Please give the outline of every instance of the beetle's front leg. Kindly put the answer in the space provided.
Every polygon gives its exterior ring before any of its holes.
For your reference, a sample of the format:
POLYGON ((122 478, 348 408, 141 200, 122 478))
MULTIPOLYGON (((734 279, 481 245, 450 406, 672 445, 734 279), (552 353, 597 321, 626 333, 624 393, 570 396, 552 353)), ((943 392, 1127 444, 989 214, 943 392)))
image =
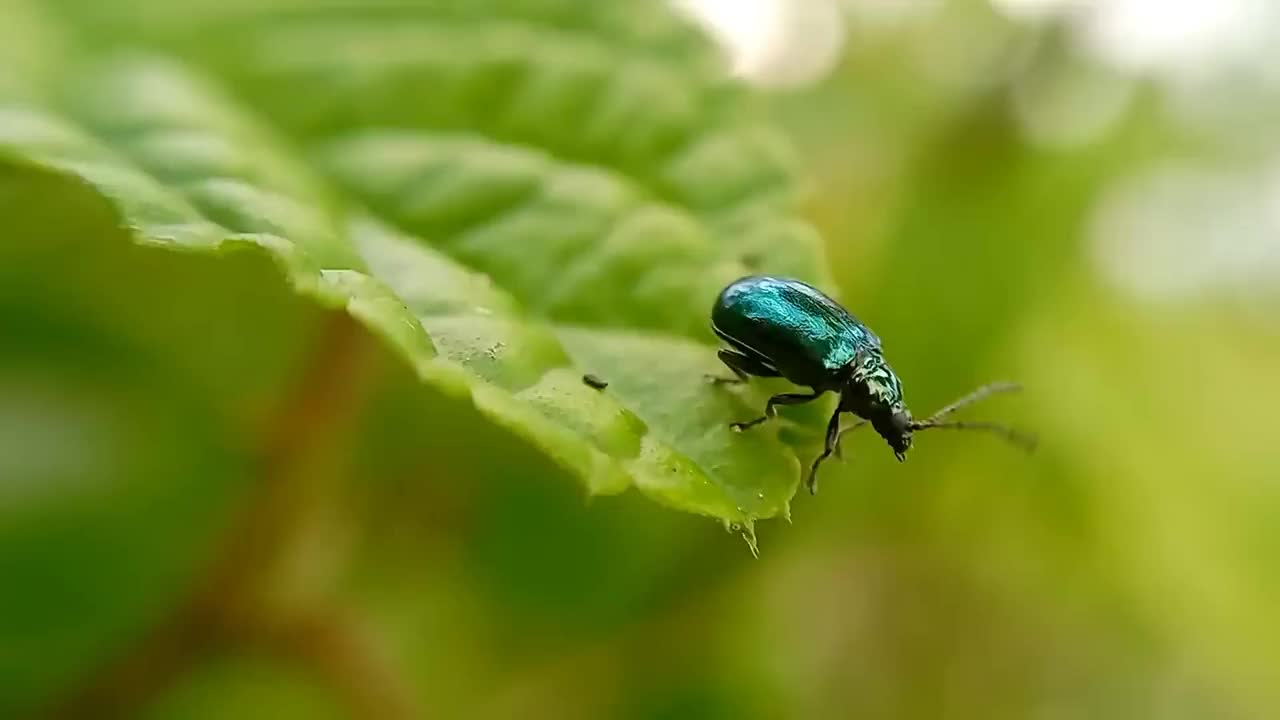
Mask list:
POLYGON ((820 464, 834 452, 838 451, 840 435, 840 417, 841 411, 838 407, 830 419, 827 427, 824 450, 812 463, 806 482, 811 495, 816 495, 817 489, 816 473, 820 464))
POLYGON ((826 390, 816 390, 811 394, 793 393, 781 394, 773 396, 767 402, 765 412, 763 416, 749 421, 733 423, 729 426, 735 431, 740 432, 755 426, 776 416, 776 405, 794 405, 807 403, 817 399, 824 394, 826 390))
POLYGON ((842 430, 838 435, 836 442, 834 453, 838 459, 843 460, 842 445, 844 436, 856 430, 870 421, 863 419, 859 419, 852 427, 842 430))

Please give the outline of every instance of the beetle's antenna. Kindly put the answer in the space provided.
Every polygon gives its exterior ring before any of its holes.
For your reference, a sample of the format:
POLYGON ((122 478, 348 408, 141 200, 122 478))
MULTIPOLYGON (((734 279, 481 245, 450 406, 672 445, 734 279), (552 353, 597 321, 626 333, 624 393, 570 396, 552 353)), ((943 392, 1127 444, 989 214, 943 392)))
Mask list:
POLYGON ((932 424, 958 410, 995 394, 1022 391, 1022 385, 1012 382, 995 382, 980 387, 939 410, 922 422, 922 424, 932 424))
POLYGON ((913 422, 911 428, 915 431, 937 428, 979 431, 993 433, 1001 436, 1011 443, 1029 452, 1034 449, 1036 442, 1035 436, 1000 424, 977 421, 960 421, 942 422, 942 419, 959 410, 995 394, 1021 391, 1022 387, 1016 382, 995 382, 980 387, 942 408, 929 417, 921 421, 913 422))
POLYGON ((987 432, 999 435, 1011 443, 1028 452, 1034 451, 1038 439, 1033 435, 996 423, 977 421, 958 421, 940 422, 931 419, 912 423, 911 427, 912 431, 921 431, 929 429, 949 429, 979 431, 987 432))

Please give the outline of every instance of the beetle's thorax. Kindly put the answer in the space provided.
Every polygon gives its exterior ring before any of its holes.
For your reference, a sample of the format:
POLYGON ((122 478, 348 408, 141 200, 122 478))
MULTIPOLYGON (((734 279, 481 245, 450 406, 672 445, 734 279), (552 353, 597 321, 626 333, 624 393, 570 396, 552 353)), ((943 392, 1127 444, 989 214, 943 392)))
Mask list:
POLYGON ((873 415, 899 408, 903 405, 903 396, 901 383, 898 377, 879 351, 863 351, 859 353, 849 367, 844 394, 845 409, 871 421, 873 415))
POLYGON ((899 378, 879 352, 863 352, 856 358, 841 397, 841 408, 869 421, 878 434, 888 443, 900 460, 904 459, 905 453, 911 446, 912 416, 903 401, 902 387, 899 378))

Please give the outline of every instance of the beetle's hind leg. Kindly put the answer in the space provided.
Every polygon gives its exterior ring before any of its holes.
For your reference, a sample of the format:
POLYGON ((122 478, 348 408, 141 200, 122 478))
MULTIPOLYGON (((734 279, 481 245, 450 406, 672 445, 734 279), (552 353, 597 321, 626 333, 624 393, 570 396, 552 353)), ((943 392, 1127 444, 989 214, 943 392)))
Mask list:
POLYGON ((775 395, 768 400, 764 415, 758 418, 749 421, 733 423, 729 426, 736 431, 742 431, 764 422, 776 416, 776 405, 795 405, 807 403, 817 399, 824 394, 826 390, 815 390, 812 394, 790 393, 775 395))
POLYGON ((766 377, 779 377, 780 373, 775 369, 752 357, 732 350, 722 349, 717 352, 719 359, 735 374, 734 379, 711 375, 706 376, 709 382, 713 384, 739 384, 746 383, 749 376, 766 377))
POLYGON ((813 462, 807 477, 806 483, 811 494, 817 494, 817 481, 816 474, 819 466, 834 452, 838 453, 840 436, 840 416, 841 412, 838 408, 832 415, 827 426, 824 450, 813 462))

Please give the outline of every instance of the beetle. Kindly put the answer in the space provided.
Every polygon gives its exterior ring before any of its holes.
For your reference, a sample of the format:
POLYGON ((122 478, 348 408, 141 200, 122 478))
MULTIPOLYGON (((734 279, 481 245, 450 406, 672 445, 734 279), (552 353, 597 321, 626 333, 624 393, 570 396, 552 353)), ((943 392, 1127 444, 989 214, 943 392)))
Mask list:
POLYGON ((797 385, 810 387, 810 393, 783 393, 769 397, 762 417, 730 424, 739 433, 774 418, 778 406, 809 403, 830 392, 839 394, 839 401, 827 425, 823 451, 811 464, 806 482, 811 493, 816 493, 816 472, 824 460, 839 451, 841 414, 850 413, 861 419, 849 431, 868 423, 887 443, 900 462, 904 460, 915 432, 936 428, 990 431, 1029 449, 1035 441, 1030 436, 995 423, 943 420, 954 411, 995 393, 1019 390, 1015 383, 995 383, 983 386, 920 421, 914 418, 904 402, 901 381, 884 357, 880 338, 832 298, 806 282, 782 277, 755 275, 737 279, 722 290, 712 306, 711 325, 714 333, 730 347, 718 350, 718 358, 735 374, 733 378, 711 377, 716 384, 742 384, 752 376, 766 378, 781 377, 797 385))

